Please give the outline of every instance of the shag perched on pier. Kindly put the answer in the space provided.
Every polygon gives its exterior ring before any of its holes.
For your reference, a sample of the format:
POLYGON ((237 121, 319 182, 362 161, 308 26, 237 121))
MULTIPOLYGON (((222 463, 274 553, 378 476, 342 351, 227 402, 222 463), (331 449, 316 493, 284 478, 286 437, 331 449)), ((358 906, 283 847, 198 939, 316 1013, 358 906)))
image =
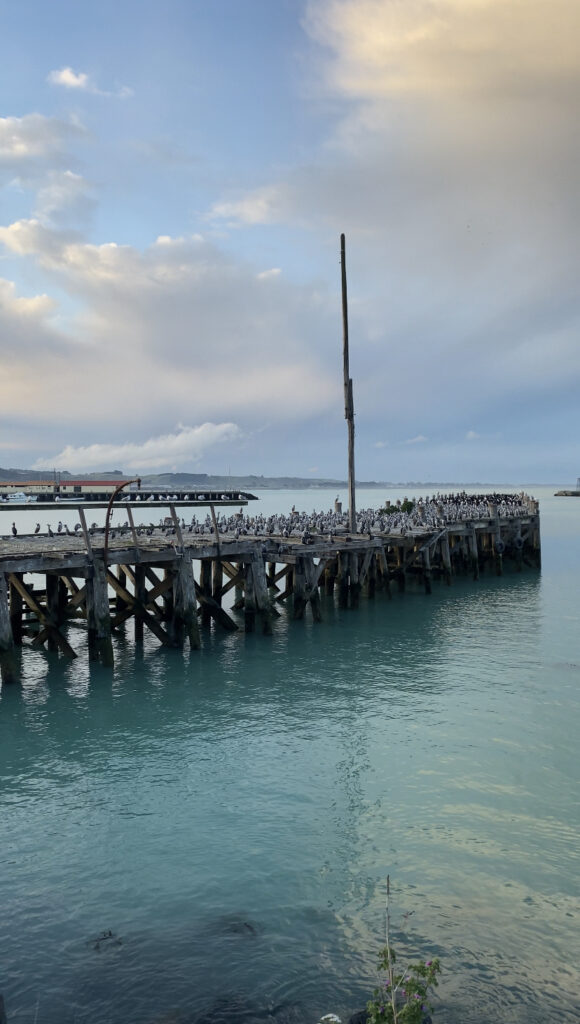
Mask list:
POLYGON ((36 526, 34 533, 37 534, 40 532, 40 523, 37 523, 36 526))
POLYGON ((15 524, 13 521, 12 526, 12 532, 13 536, 17 537, 17 529, 15 524))
POLYGON ((54 535, 54 533, 50 525, 51 524, 47 524, 47 530, 49 537, 53 537, 54 535))

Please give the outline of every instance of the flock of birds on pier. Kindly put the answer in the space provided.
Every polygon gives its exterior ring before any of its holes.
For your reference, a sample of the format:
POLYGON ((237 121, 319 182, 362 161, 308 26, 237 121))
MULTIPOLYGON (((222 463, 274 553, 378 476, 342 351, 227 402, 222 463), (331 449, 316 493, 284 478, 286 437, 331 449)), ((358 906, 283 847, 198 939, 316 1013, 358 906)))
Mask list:
MULTIPOLYGON (((324 539, 332 543, 337 536, 348 541, 354 534, 371 538, 376 535, 397 533, 404 537, 408 532, 441 529, 453 523, 469 522, 489 517, 493 508, 501 518, 510 518, 528 514, 530 510, 530 499, 523 492, 517 495, 503 493, 473 494, 462 493, 442 495, 437 494, 409 502, 405 500, 379 510, 367 509, 358 511, 356 517, 356 530, 350 530, 348 513, 343 512, 337 499, 334 511, 305 513, 296 511, 294 507, 289 514, 253 515, 244 514, 243 510, 228 516, 215 514, 220 537, 227 536, 237 541, 241 536, 288 538, 298 539, 305 544, 312 544, 317 539, 324 539)), ((216 534, 213 520, 209 513, 202 520, 193 515, 189 524, 182 517, 178 525, 183 534, 192 534, 198 537, 216 534)), ((178 526, 168 517, 158 523, 140 524, 134 528, 138 536, 168 536, 177 534, 178 526)), ((83 531, 79 522, 72 529, 60 520, 55 531, 49 523, 45 534, 38 522, 33 533, 51 538, 57 536, 77 536, 83 531)), ((111 526, 109 534, 110 540, 133 533, 128 521, 120 525, 111 526)), ((92 522, 88 532, 92 535, 104 533, 104 527, 92 522)), ((12 522, 12 536, 18 537, 17 525, 12 522)))

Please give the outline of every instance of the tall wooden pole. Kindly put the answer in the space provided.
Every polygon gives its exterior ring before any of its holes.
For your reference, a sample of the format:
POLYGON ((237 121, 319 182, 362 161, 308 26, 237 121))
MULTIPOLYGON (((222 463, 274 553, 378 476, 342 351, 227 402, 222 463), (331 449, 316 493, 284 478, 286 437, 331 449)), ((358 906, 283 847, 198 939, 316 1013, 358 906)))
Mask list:
POLYGON ((348 428, 348 480, 349 502, 349 528, 352 533, 356 531, 355 475, 354 454, 354 413, 352 380, 349 374, 348 312, 345 249, 345 235, 341 233, 341 268, 342 292, 343 342, 344 380, 345 414, 348 428))

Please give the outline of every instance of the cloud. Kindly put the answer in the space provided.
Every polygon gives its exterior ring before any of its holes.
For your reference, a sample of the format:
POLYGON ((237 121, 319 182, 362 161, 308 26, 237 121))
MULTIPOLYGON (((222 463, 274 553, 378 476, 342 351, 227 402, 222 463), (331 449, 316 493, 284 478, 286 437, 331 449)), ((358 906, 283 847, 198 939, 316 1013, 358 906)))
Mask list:
POLYGON ((84 127, 76 118, 65 120, 33 113, 20 117, 0 117, 0 169, 12 178, 19 176, 25 179, 44 171, 47 166, 60 167, 69 163, 70 157, 67 153, 68 145, 86 135, 84 127))
POLYGON ((281 274, 281 268, 271 268, 271 269, 258 273, 256 276, 258 280, 265 280, 276 277, 281 274))
POLYGON ((428 438, 425 436, 420 434, 412 438, 405 440, 405 444, 413 445, 418 444, 424 443, 428 441, 428 438))
POLYGON ((333 129, 303 166, 291 167, 243 193, 229 194, 213 204, 211 214, 243 229, 259 224, 308 226, 308 237, 330 261, 332 240, 346 229, 348 249, 352 368, 360 433, 363 412, 369 422, 385 425, 384 396, 388 392, 387 430, 404 442, 404 423, 420 417, 428 436, 459 435, 467 414, 507 422, 525 417, 530 438, 535 434, 537 403, 561 393, 570 409, 580 382, 580 313, 574 269, 580 256, 576 225, 580 218, 580 198, 574 169, 580 162, 577 110, 580 103, 580 7, 575 0, 532 0, 524 5, 518 0, 309 0, 303 23, 316 48, 308 87, 312 98, 332 105, 333 129), (408 383, 393 389, 392 381, 408 383))
POLYGON ((123 86, 115 91, 106 91, 99 89, 89 75, 84 72, 76 72, 72 68, 67 66, 57 70, 50 71, 47 77, 47 81, 52 85, 61 86, 68 89, 89 93, 95 95, 106 97, 126 98, 132 96, 133 92, 129 87, 123 86))
POLYGON ((129 431, 132 437, 153 427, 163 432, 167 423, 190 418, 192 406, 198 416, 213 422, 235 421, 254 431, 264 423, 300 424, 339 405, 340 386, 336 360, 327 358, 327 339, 332 345, 336 309, 321 289, 290 284, 279 274, 260 281, 253 266, 236 261, 199 235, 176 238, 162 236, 143 250, 111 243, 96 245, 84 242, 76 235, 29 217, 0 229, 0 241, 10 253, 34 260, 72 304, 73 314, 59 310, 61 333, 47 340, 48 324, 39 320, 36 331, 29 331, 26 356, 10 366, 10 373, 0 374, 0 401, 5 412, 16 416, 23 402, 51 421, 50 436, 57 430, 63 447, 73 426, 89 439, 102 423, 104 401, 108 410, 107 432, 112 436, 129 431), (53 419, 55 403, 60 409, 58 424, 53 419), (35 373, 28 372, 33 358, 35 373))
POLYGON ((174 467, 195 464, 216 445, 239 440, 241 436, 240 428, 234 423, 215 424, 207 422, 195 427, 180 425, 175 433, 153 437, 141 443, 98 443, 77 447, 68 445, 59 453, 50 457, 38 459, 33 468, 42 470, 54 468, 67 471, 100 470, 115 465, 121 465, 128 470, 151 471, 164 468, 171 463, 174 467))
POLYGON ((18 297, 16 293, 16 286, 13 282, 0 278, 0 308, 3 316, 11 316, 25 320, 38 320, 52 314, 57 306, 55 300, 46 294, 37 295, 30 298, 18 297))
POLYGON ((89 222, 96 207, 96 201, 91 194, 90 186, 83 176, 68 170, 53 170, 48 172, 46 179, 37 192, 35 215, 44 224, 61 228, 73 228, 77 230, 89 222))
POLYGON ((59 85, 72 89, 77 89, 85 91, 92 91, 93 87, 87 74, 82 72, 76 73, 69 67, 65 67, 59 70, 54 70, 49 73, 47 77, 47 81, 52 84, 59 85))
POLYGON ((230 227, 239 224, 252 225, 272 223, 282 220, 287 206, 285 185, 279 184, 261 187, 238 198, 233 198, 215 203, 211 209, 207 219, 216 220, 225 220, 230 227))
POLYGON ((469 429, 465 435, 465 440, 470 441, 496 441, 502 438, 501 432, 491 433, 479 433, 469 429))
POLYGON ((443 94, 457 96, 459 88, 472 94, 512 92, 525 88, 528 81, 535 88, 539 79, 544 83, 562 83, 568 76, 577 76, 580 29, 580 12, 574 0, 531 0, 523 6, 518 0, 432 0, 405 0, 405 4, 386 0, 310 0, 305 13, 305 25, 312 37, 339 57, 327 67, 327 84, 349 96, 389 96, 395 94, 443 94))

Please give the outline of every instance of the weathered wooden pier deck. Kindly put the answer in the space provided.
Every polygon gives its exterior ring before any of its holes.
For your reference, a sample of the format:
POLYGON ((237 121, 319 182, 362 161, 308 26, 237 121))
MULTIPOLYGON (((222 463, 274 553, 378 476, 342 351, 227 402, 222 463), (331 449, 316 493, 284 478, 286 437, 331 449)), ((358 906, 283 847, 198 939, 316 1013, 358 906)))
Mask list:
POLYGON ((491 506, 487 517, 433 527, 360 535, 338 533, 330 539, 312 535, 306 544, 298 537, 223 534, 197 535, 183 526, 172 503, 167 504, 171 517, 166 527, 136 527, 130 514, 130 526, 116 529, 106 538, 104 530, 87 530, 83 509, 79 511, 84 529, 74 534, 16 536, 0 540, 0 663, 3 683, 17 682, 26 675, 25 646, 42 647, 68 658, 76 657, 67 628, 73 621, 87 628, 89 658, 111 668, 114 664, 114 636, 132 618, 137 643, 142 641, 146 628, 164 645, 177 648, 188 641, 192 650, 201 647, 203 630, 213 622, 223 630, 256 629, 270 635, 283 604, 294 619, 303 619, 308 606, 315 622, 321 619, 320 593, 336 593, 340 607, 357 607, 361 592, 371 599, 377 590, 404 589, 412 579, 430 593, 433 578, 451 584, 453 576, 467 572, 476 580, 482 571, 501 575, 505 566, 517 571, 540 564, 540 526, 538 504, 531 502, 529 514, 500 518, 491 506))

